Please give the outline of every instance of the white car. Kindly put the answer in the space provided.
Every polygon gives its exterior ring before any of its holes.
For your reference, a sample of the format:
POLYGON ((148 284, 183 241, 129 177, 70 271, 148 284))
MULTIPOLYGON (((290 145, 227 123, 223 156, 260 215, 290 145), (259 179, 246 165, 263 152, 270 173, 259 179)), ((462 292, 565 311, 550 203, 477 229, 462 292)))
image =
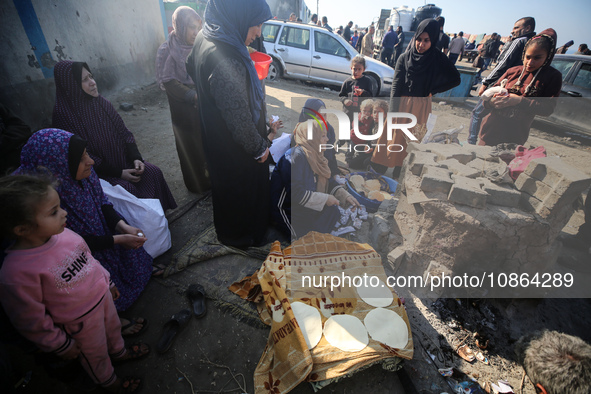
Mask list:
MULTIPOLYGON (((351 59, 358 55, 357 51, 340 36, 324 28, 308 24, 271 20, 264 23, 262 29, 262 36, 267 53, 273 58, 267 79, 273 81, 280 77, 297 79, 337 86, 341 86, 346 79, 351 76, 351 59)), ((395 71, 389 66, 369 57, 365 56, 366 66, 365 74, 374 82, 374 96, 389 95, 395 71)))

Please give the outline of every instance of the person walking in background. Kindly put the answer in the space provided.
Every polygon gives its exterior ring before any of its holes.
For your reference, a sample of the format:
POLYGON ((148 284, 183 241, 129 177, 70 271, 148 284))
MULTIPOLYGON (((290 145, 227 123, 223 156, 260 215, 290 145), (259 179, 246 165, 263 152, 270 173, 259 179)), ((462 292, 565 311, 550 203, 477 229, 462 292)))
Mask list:
POLYGON ((289 20, 291 22, 295 22, 297 21, 296 16, 296 15, 293 11, 290 15, 289 20))
POLYGON ((463 52, 464 51, 465 43, 463 37, 463 33, 461 30, 458 34, 458 36, 453 39, 450 44, 449 49, 449 58, 451 62, 455 65, 456 62, 459 57, 463 52))
POLYGON ((359 37, 359 32, 356 30, 355 29, 353 36, 351 38, 351 45, 355 48, 357 48, 357 45, 359 37))
POLYGON ((322 19, 322 27, 332 32, 333 30, 329 24, 328 26, 328 20, 326 16, 323 16, 322 19))
POLYGON ((365 29, 359 33, 359 37, 358 38, 355 47, 355 48, 361 55, 361 50, 363 39, 367 33, 368 31, 367 27, 366 29, 365 29))
POLYGON ((353 21, 350 21, 345 27, 342 35, 345 40, 347 43, 351 43, 352 34, 351 32, 351 28, 353 25, 353 21))
POLYGON ((591 55, 591 49, 590 51, 587 45, 587 44, 584 43, 579 45, 578 50, 579 51, 575 52, 575 55, 591 55))
POLYGON ((398 40, 394 47, 395 52, 394 57, 392 64, 394 68, 398 59, 402 53, 403 52, 405 37, 402 26, 398 26, 397 31, 396 29, 398 40))
POLYGON ((491 35, 491 36, 483 46, 484 55, 483 56, 484 63, 483 66, 482 71, 485 71, 491 63, 493 59, 497 54, 497 52, 501 44, 500 38, 496 32, 491 35))
MULTIPOLYGON (((478 92, 479 97, 490 86, 496 83, 499 79, 509 68, 522 65, 522 56, 525 45, 529 39, 535 35, 535 19, 532 17, 525 17, 516 21, 512 30, 512 40, 506 44, 497 64, 488 76, 483 80, 478 92)), ((476 144, 480 130, 482 120, 489 112, 485 109, 482 98, 477 104, 473 110, 469 128, 469 133, 468 142, 471 144, 476 144)))
POLYGON ((450 39, 448 35, 444 33, 444 30, 445 18, 440 16, 436 18, 437 23, 438 21, 440 31, 436 47, 445 54, 447 55, 450 42, 450 39))
MULTIPOLYGON (((452 88, 460 84, 461 80, 459 72, 451 62, 436 46, 439 35, 439 25, 435 19, 426 19, 420 23, 407 51, 403 53, 397 62, 391 91, 389 112, 409 113, 415 115, 418 124, 409 131, 420 141, 426 133, 426 123, 429 115, 432 111, 431 103, 432 95, 452 88)), ((398 178, 403 161, 406 156, 406 149, 394 152, 376 148, 371 159, 370 165, 377 173, 384 174, 389 167, 395 167, 393 177, 398 178)), ((407 142, 404 133, 398 129, 393 133, 392 140, 388 140, 387 132, 383 132, 376 143, 376 147, 397 144, 406 148, 407 142)), ((407 118, 399 120, 400 123, 409 123, 407 118)), ((393 119, 396 124, 398 119, 393 119)))
POLYGON ((394 47, 398 42, 398 38, 397 34, 393 30, 393 26, 389 26, 388 32, 385 35, 382 42, 382 46, 381 61, 387 65, 392 66, 392 59, 394 47))
POLYGON ((156 59, 156 77, 161 89, 166 91, 170 110, 174 135, 184 183, 188 190, 194 193, 202 193, 208 190, 210 186, 201 136, 201 123, 197 95, 194 82, 186 71, 186 59, 191 50, 197 34, 201 30, 202 22, 200 16, 191 7, 181 6, 174 11, 172 18, 173 31, 169 35, 168 40, 159 47, 156 59))
POLYGON ((368 33, 363 37, 361 48, 361 54, 368 57, 373 58, 373 52, 374 42, 373 40, 374 36, 375 28, 372 24, 369 28, 369 29, 368 33))
POLYGON ((557 49, 556 54, 565 54, 569 48, 573 45, 574 45, 574 41, 572 40, 570 40, 562 46, 557 49))
POLYGON ((317 25, 318 21, 318 16, 317 14, 313 14, 311 17, 309 24, 312 25, 317 25))

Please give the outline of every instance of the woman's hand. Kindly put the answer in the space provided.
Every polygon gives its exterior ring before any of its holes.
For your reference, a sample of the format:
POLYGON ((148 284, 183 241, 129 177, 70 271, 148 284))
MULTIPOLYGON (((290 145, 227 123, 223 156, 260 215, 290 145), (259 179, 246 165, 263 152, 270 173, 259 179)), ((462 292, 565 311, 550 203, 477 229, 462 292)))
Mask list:
POLYGON ((325 204, 326 206, 330 206, 339 205, 339 201, 338 200, 335 196, 331 195, 329 195, 327 200, 325 204))
POLYGON ((81 351, 81 347, 80 343, 76 341, 72 338, 73 345, 70 349, 60 356, 62 359, 67 360, 71 360, 77 358, 81 351))
POLYGON ((262 157, 257 160, 257 162, 262 163, 264 163, 267 159, 269 155, 269 149, 267 148, 264 153, 262 157))
POLYGON ((140 181, 141 177, 136 175, 137 170, 133 169, 124 169, 126 170, 122 170, 121 179, 131 182, 136 183, 140 181))
POLYGON ((143 246, 147 239, 138 235, 124 234, 113 235, 114 240, 114 244, 120 245, 127 249, 138 249, 143 246))
POLYGON ((508 94, 510 95, 497 96, 498 93, 493 96, 490 102, 495 109, 505 108, 506 107, 515 106, 521 103, 522 97, 513 93, 508 94))
POLYGON ((269 122, 271 131, 270 132, 268 136, 269 140, 272 141, 275 137, 279 129, 283 128, 283 122, 280 120, 275 121, 277 122, 271 122, 271 119, 269 122))
POLYGON ((360 208, 360 205, 356 198, 352 196, 350 196, 346 198, 346 202, 350 204, 350 206, 353 206, 357 208, 360 208))
POLYGON ((145 164, 140 160, 134 160, 135 174, 135 175, 139 176, 142 175, 145 169, 145 164))
POLYGON ((110 288, 111 296, 112 294, 113 301, 117 300, 120 296, 121 295, 117 287, 115 286, 114 286, 110 288))

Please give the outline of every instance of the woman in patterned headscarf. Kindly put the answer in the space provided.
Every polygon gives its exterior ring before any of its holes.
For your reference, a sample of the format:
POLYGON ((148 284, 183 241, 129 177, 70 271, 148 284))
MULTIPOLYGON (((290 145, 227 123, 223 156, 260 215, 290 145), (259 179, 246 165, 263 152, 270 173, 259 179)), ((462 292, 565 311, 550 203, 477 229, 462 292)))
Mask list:
POLYGON ((176 9, 172 16, 173 31, 169 35, 168 40, 161 45, 157 53, 156 64, 156 71, 157 81, 161 88, 167 93, 178 155, 185 185, 190 192, 197 193, 202 193, 210 188, 203 149, 198 101, 195 85, 186 69, 186 60, 193 46, 197 33, 201 30, 202 22, 200 17, 195 10, 187 6, 181 6, 176 9))
POLYGON ((23 148, 21 155, 21 165, 14 174, 28 174, 48 170, 59 182, 56 190, 59 194, 61 207, 68 212, 67 227, 84 238, 91 250, 93 255, 109 272, 112 280, 122 294, 115 302, 118 312, 127 309, 139 296, 150 278, 152 270, 151 265, 152 259, 142 246, 146 239, 138 234, 141 230, 128 225, 125 221, 115 210, 104 194, 97 175, 92 167, 92 160, 86 153, 86 141, 78 136, 59 129, 44 129, 35 133, 23 148))
POLYGON ((54 107, 52 122, 53 126, 76 134, 88 141, 88 153, 96 163, 95 168, 98 175, 113 185, 120 185, 138 198, 158 198, 164 210, 176 208, 176 203, 167 185, 161 170, 155 165, 144 162, 135 142, 134 136, 125 125, 122 119, 111 103, 99 94, 97 86, 87 64, 82 62, 60 61, 55 65, 54 74, 56 89, 56 103, 54 107))
POLYGON ((187 61, 187 69, 196 83, 203 128, 203 141, 212 189, 214 223, 219 241, 225 244, 242 248, 263 243, 269 220, 269 169, 266 162, 274 132, 267 127, 263 89, 246 46, 261 34, 262 23, 273 16, 265 0, 209 0, 204 15, 204 27, 197 37, 192 51, 187 61))

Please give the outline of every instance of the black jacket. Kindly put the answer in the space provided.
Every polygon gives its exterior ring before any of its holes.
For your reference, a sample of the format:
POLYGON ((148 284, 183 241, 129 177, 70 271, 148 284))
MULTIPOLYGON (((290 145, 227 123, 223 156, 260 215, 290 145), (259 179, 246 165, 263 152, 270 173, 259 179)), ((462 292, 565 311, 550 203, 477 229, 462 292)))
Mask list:
POLYGON ((509 47, 502 53, 496 66, 486 78, 482 82, 482 84, 488 87, 494 85, 501 76, 510 68, 517 66, 522 65, 522 56, 525 45, 529 39, 535 35, 535 31, 512 40, 509 47))

